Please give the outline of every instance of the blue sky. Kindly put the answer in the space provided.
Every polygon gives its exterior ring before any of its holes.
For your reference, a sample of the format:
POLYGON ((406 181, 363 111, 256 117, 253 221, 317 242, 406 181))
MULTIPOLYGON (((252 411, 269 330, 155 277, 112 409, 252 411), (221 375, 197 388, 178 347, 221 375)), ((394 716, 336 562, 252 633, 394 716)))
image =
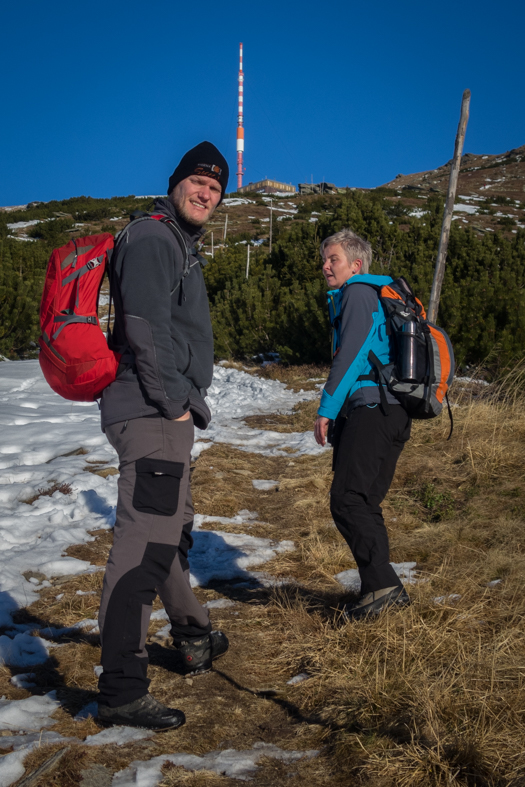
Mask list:
POLYGON ((463 89, 471 88, 473 98, 464 152, 497 153, 525 144, 524 55, 525 3, 511 0, 500 4, 481 0, 427 2, 423 0, 320 2, 289 0, 198 2, 111 0, 82 3, 30 0, 3 10, 0 60, 3 76, 3 109, 0 130, 0 206, 85 195, 108 197, 113 195, 165 193, 168 178, 184 151, 206 138, 222 149, 230 164, 230 190, 235 190, 235 140, 239 41, 244 43, 245 99, 245 183, 268 176, 287 182, 324 179, 340 185, 374 187, 405 173, 434 168, 452 157, 463 89))

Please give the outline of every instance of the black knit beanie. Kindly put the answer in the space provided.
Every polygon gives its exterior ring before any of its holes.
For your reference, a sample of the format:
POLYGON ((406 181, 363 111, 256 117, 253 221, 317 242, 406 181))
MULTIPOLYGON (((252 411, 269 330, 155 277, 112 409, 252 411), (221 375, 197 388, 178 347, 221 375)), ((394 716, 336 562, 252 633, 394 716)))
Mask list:
POLYGON ((199 144, 190 150, 184 155, 170 178, 167 193, 169 195, 178 183, 191 175, 202 175, 213 178, 219 182, 222 187, 221 200, 225 197, 229 174, 229 168, 226 160, 219 151, 212 143, 205 141, 199 144))

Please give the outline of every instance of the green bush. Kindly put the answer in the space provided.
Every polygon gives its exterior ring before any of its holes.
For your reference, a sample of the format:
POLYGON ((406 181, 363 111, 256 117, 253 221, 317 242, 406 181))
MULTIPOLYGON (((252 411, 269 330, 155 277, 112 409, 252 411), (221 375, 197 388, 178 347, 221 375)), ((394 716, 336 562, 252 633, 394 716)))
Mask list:
POLYGON ((36 344, 39 334, 39 307, 48 255, 47 250, 38 243, 24 243, 9 239, 0 242, 0 353, 10 358, 16 358, 36 350, 36 344))
POLYGON ((73 228, 74 222, 70 219, 56 219, 54 220, 43 221, 36 225, 29 228, 27 232, 28 236, 33 238, 43 240, 51 249, 66 244, 71 237, 65 232, 73 228))
MULTIPOLYGON (((326 287, 321 273, 320 240, 347 226, 370 241, 373 248, 372 274, 405 275, 424 304, 428 304, 443 215, 443 198, 436 194, 427 199, 424 220, 404 215, 403 209, 378 192, 348 191, 344 194, 308 196, 301 200, 303 220, 314 210, 319 212, 318 222, 274 222, 271 255, 267 243, 251 248, 249 276, 246 280, 247 245, 239 242, 254 237, 249 231, 228 238, 226 248, 219 249, 204 271, 210 302, 217 357, 243 357, 277 350, 286 361, 308 363, 330 361, 326 287)), ((510 239, 500 232, 479 235, 453 222, 438 321, 450 333, 459 365, 481 363, 490 355, 493 365, 506 365, 525 353, 525 304, 522 294, 525 284, 525 231, 520 229, 510 239)), ((138 200, 134 196, 97 200, 87 197, 37 205, 24 211, 0 215, 0 353, 16 358, 31 353, 38 338, 38 310, 46 264, 52 249, 70 240, 72 223, 82 214, 114 216, 152 207, 150 199, 138 200), (7 238, 7 222, 49 218, 28 231, 38 242, 27 243, 7 238)), ((114 230, 109 221, 102 226, 103 231, 114 230)))
MULTIPOLYGON (((375 193, 351 192, 343 196, 328 198, 330 212, 324 211, 316 223, 299 222, 282 228, 270 255, 259 247, 257 260, 251 259, 250 280, 245 279, 245 251, 243 247, 225 248, 205 270, 215 334, 217 355, 239 357, 262 352, 279 351, 285 360, 300 362, 325 362, 329 360, 329 328, 326 305, 326 288, 321 272, 319 245, 322 239, 344 227, 349 227, 372 243, 374 255, 371 273, 406 277, 424 304, 428 305, 442 221, 443 200, 440 195, 431 195, 426 204, 427 214, 424 221, 408 216, 409 232, 402 231, 396 222, 390 223, 388 211, 392 204, 375 193)), ((452 224, 451 233, 438 322, 450 333, 459 365, 482 363, 491 354, 494 364, 504 365, 525 353, 525 304, 521 295, 525 282, 525 233, 520 229, 512 241, 498 233, 485 234, 481 239, 472 231, 452 224)))

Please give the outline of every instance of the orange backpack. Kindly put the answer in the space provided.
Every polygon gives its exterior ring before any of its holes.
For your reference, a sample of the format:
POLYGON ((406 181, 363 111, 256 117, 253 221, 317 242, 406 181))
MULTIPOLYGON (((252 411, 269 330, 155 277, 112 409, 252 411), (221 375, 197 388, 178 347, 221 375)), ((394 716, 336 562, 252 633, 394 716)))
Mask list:
POLYGON ((393 338, 394 361, 387 365, 382 364, 373 352, 369 353, 368 359, 374 368, 372 373, 358 379, 372 379, 378 383, 383 406, 387 405, 382 382, 399 401, 410 416, 415 419, 430 419, 440 414, 446 400, 451 424, 450 439, 453 423, 447 393, 454 376, 455 365, 452 345, 446 332, 428 321, 422 304, 403 277, 399 277, 390 284, 381 286, 365 282, 376 290, 386 316, 386 331, 393 338))

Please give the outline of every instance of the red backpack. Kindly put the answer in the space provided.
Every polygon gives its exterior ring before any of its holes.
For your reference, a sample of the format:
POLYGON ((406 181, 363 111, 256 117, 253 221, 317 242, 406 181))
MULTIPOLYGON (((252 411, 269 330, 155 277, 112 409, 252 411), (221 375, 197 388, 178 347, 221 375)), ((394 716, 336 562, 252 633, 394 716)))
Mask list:
POLYGON ((39 362, 46 380, 54 391, 67 399, 77 401, 93 401, 100 395, 103 389, 115 379, 120 356, 109 348, 104 334, 101 329, 97 314, 99 291, 115 242, 112 234, 106 233, 71 240, 64 246, 53 251, 47 269, 40 311, 41 330, 39 362))
MULTIPOLYGON (((113 236, 109 233, 74 239, 52 252, 47 269, 40 309, 40 319, 41 329, 39 362, 46 380, 54 391, 66 399, 76 401, 93 401, 100 397, 102 392, 116 377, 121 354, 111 349, 101 328, 97 313, 100 288, 105 273, 109 266, 115 243, 113 236)), ((188 250, 180 230, 174 222, 162 215, 143 215, 135 221, 149 218, 160 220, 170 228, 181 244, 185 257, 182 279, 189 273, 189 261, 188 250)))

